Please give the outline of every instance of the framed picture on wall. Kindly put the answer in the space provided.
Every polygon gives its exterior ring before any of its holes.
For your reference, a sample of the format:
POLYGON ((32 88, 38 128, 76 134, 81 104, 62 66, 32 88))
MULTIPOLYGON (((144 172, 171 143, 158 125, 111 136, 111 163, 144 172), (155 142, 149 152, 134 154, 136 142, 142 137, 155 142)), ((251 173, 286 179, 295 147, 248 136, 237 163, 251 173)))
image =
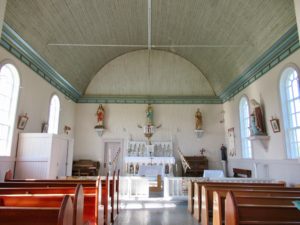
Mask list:
POLYGON ((28 117, 26 113, 25 115, 21 116, 19 116, 17 128, 21 130, 24 130, 26 126, 28 119, 28 117))
POLYGON ((272 129, 274 133, 280 132, 280 128, 279 119, 272 119, 270 120, 272 128, 272 129))
POLYGON ((235 140, 234 127, 230 128, 228 130, 228 140, 229 154, 230 156, 234 156, 236 155, 235 144, 235 140))

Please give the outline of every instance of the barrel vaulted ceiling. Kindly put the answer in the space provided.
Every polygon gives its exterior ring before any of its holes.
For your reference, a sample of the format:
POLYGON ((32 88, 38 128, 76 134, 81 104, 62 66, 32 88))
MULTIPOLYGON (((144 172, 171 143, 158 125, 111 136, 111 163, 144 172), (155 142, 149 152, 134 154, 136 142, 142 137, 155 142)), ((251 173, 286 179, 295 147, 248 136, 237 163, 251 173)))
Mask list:
MULTIPOLYGON (((151 49, 167 51, 185 59, 199 69, 212 89, 207 95, 218 96, 252 64, 296 23, 293 0, 151 0, 150 10, 147 0, 8 0, 5 15, 5 23, 9 26, 78 91, 84 95, 90 83, 99 71, 116 58, 130 52, 146 49, 151 45, 151 49)), ((112 88, 108 95, 114 95, 118 92, 112 88)), ((187 90, 178 92, 189 95, 187 85, 187 90)), ((131 95, 129 86, 127 94, 131 95)), ((182 74, 183 82, 186 74, 182 74)), ((120 76, 119 83, 124 77, 120 76)), ((175 80, 181 82, 179 78, 175 80)))

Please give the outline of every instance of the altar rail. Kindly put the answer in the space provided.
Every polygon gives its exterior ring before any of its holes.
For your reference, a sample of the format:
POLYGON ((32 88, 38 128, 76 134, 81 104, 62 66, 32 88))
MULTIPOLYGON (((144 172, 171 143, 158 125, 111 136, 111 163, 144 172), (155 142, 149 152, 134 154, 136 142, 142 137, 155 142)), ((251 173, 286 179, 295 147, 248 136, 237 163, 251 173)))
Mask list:
POLYGON ((124 199, 141 198, 148 198, 149 196, 149 181, 147 178, 139 177, 127 176, 123 176, 121 177, 120 178, 120 185, 119 183, 120 191, 120 198, 124 200, 124 199))
MULTIPOLYGON (((163 189, 164 193, 163 197, 166 199, 179 200, 188 200, 188 189, 189 181, 195 181, 199 182, 203 181, 222 182, 250 183, 271 183, 276 181, 269 179, 245 178, 222 178, 214 179, 199 177, 164 177, 163 184, 163 189)), ((128 199, 147 198, 149 197, 149 192, 150 180, 154 178, 141 177, 131 176, 121 176, 120 179, 120 197, 124 200, 128 199)))

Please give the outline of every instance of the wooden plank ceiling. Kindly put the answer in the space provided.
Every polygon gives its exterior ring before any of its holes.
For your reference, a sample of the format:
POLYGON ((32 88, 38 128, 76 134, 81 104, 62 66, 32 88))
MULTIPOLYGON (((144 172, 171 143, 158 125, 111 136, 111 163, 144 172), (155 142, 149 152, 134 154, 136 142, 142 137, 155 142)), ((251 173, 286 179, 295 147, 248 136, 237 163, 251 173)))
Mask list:
MULTIPOLYGON (((293 0, 156 0, 152 0, 151 7, 151 36, 152 48, 169 51, 185 58, 197 67, 206 77, 215 93, 219 94, 251 64, 277 40, 295 24, 295 17, 293 0)), ((83 94, 91 80, 100 69, 111 60, 125 53, 147 48, 148 38, 148 0, 8 0, 6 9, 5 22, 11 27, 34 49, 68 81, 83 94), (131 45, 126 47, 76 46, 65 45, 61 46, 49 45, 50 43, 77 44, 84 45, 88 44, 97 45, 107 44, 116 45, 131 45)))

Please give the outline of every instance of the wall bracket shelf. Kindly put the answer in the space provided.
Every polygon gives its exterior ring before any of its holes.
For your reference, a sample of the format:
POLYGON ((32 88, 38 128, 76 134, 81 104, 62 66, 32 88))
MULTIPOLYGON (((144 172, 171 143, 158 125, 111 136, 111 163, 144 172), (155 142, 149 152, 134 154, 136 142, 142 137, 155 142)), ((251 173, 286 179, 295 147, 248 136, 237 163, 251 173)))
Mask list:
POLYGON ((104 128, 95 128, 95 130, 97 133, 100 138, 103 134, 105 130, 104 128))
POLYGON ((254 136, 250 136, 248 139, 252 141, 259 141, 265 150, 266 151, 268 151, 269 142, 270 138, 270 136, 264 135, 258 135, 254 136))
POLYGON ((197 138, 199 138, 203 136, 204 130, 196 130, 198 129, 194 130, 195 133, 197 138))

